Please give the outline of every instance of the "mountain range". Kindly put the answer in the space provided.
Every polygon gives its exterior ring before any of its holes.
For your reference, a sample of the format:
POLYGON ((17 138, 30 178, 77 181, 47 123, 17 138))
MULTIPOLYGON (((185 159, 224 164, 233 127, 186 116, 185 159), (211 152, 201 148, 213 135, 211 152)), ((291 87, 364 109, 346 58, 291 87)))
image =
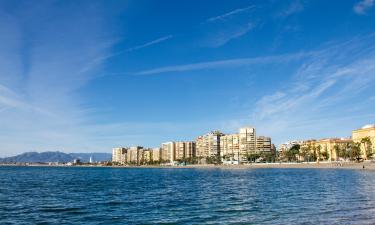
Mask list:
POLYGON ((0 158, 0 163, 39 163, 58 162, 62 163, 71 162, 75 159, 79 159, 83 162, 89 162, 91 156, 93 161, 107 161, 111 160, 111 154, 107 153, 65 153, 57 151, 49 151, 47 152, 26 152, 15 156, 9 157, 0 158))

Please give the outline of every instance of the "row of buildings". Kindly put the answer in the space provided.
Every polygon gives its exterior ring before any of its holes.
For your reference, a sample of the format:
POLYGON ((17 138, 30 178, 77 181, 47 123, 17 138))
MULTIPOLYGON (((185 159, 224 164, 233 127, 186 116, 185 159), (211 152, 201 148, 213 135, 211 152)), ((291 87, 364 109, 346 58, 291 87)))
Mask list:
POLYGON ((232 134, 225 134, 219 131, 213 131, 204 135, 197 137, 195 141, 186 141, 168 142, 162 143, 160 147, 156 148, 144 148, 139 146, 133 147, 124 147, 114 148, 112 161, 121 164, 134 164, 169 163, 182 162, 201 163, 205 163, 210 159, 226 163, 236 164, 242 162, 246 162, 250 154, 269 153, 275 153, 276 150, 274 146, 271 142, 271 138, 263 136, 256 136, 256 132, 255 128, 249 127, 240 128, 238 133, 232 134))
MULTIPOLYGON (((360 146, 361 156, 364 159, 368 159, 370 155, 375 154, 375 124, 370 124, 362 127, 363 128, 357 129, 352 131, 352 136, 349 138, 325 138, 318 140, 313 139, 309 140, 295 141, 290 141, 280 145, 279 148, 281 155, 285 155, 285 152, 295 145, 300 145, 300 149, 307 149, 314 152, 319 151, 326 154, 329 161, 334 161, 339 160, 340 156, 339 151, 347 148, 354 143, 356 143, 360 146)), ((301 160, 306 160, 305 158, 301 160)), ((319 156, 317 159, 319 160, 319 156)))

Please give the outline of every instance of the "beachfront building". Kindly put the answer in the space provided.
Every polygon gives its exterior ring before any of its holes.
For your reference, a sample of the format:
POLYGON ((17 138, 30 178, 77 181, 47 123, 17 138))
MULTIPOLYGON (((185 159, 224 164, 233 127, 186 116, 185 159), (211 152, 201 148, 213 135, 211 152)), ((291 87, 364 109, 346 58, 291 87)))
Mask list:
POLYGON ((113 148, 112 151, 112 162, 118 163, 120 164, 124 164, 126 163, 126 159, 127 153, 128 148, 120 147, 116 147, 118 148, 113 148))
POLYGON ((326 159, 330 161, 334 161, 339 160, 339 153, 340 149, 346 149, 348 145, 352 143, 352 139, 348 138, 324 138, 326 139, 321 139, 317 141, 316 145, 319 146, 320 155, 322 155, 326 159))
POLYGON ((175 142, 175 160, 181 160, 192 159, 194 156, 195 158, 195 142, 189 141, 184 142, 180 141, 181 142, 175 142))
POLYGON ((340 159, 339 151, 343 149, 347 149, 350 144, 352 143, 352 139, 348 138, 322 138, 324 139, 316 140, 314 139, 303 141, 300 147, 300 151, 299 160, 306 160, 310 161, 310 159, 316 159, 317 161, 324 160, 332 161, 336 161, 340 159))
POLYGON ((270 153, 272 152, 272 148, 271 139, 270 137, 260 136, 258 136, 256 140, 256 149, 257 153, 270 153))
POLYGON ((375 153, 375 124, 368 124, 359 129, 352 131, 352 136, 353 142, 360 143, 361 143, 360 148, 361 146, 362 157, 365 159, 369 159, 369 156, 375 153))
POLYGON ((143 147, 139 146, 132 146, 134 147, 130 147, 127 152, 128 152, 127 157, 127 163, 129 164, 133 164, 140 165, 140 162, 143 161, 143 147))
POLYGON ((225 135, 219 131, 213 131, 209 133, 201 136, 199 136, 196 140, 196 156, 199 158, 203 159, 209 157, 215 157, 220 156, 220 138, 225 135))
MULTIPOLYGON (((257 140, 256 135, 255 128, 249 127, 239 128, 239 133, 226 135, 221 137, 220 142, 220 148, 221 150, 220 154, 221 158, 224 162, 229 161, 246 162, 249 155, 254 154, 259 152, 257 148, 257 140)), ((261 151, 265 151, 267 149, 270 153, 271 149, 271 142, 270 138, 263 137, 259 140, 262 140, 261 144, 262 148, 261 151)))
POLYGON ((196 143, 193 141, 188 141, 184 142, 185 144, 185 159, 192 159, 196 157, 196 143))
POLYGON ((140 164, 148 164, 152 162, 152 156, 153 150, 150 148, 145 148, 147 149, 143 149, 143 154, 141 158, 140 159, 140 164))
POLYGON ((175 160, 183 160, 185 157, 185 143, 180 141, 181 142, 175 142, 175 160))
POLYGON ((174 142, 164 142, 166 143, 162 143, 161 150, 161 158, 163 162, 168 162, 173 163, 176 159, 176 143, 174 142))
POLYGON ((220 139, 220 150, 221 148, 220 154, 221 158, 224 162, 227 161, 233 162, 234 161, 239 161, 240 153, 239 149, 240 143, 240 138, 239 134, 230 134, 228 135, 222 136, 220 139))
POLYGON ((152 151, 152 162, 160 162, 160 149, 158 146, 157 148, 153 148, 152 151))
POLYGON ((255 128, 250 127, 246 127, 244 128, 240 128, 239 132, 240 142, 239 150, 240 152, 240 161, 247 161, 247 156, 250 154, 256 153, 256 133, 255 128))

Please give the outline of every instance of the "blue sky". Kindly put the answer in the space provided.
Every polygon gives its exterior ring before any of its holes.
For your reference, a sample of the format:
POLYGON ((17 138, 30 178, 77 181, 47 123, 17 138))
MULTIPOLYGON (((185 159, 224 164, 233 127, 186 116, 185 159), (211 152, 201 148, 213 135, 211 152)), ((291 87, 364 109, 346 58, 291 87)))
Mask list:
POLYGON ((304 0, 278 1, 166 1, 37 1, 0 1, 0 157, 27 151, 59 150, 66 152, 110 152, 112 147, 138 145, 154 147, 165 141, 194 139, 199 135, 215 129, 228 133, 235 132, 242 126, 256 126, 258 135, 271 136, 275 144, 297 139, 350 136, 353 129, 375 122, 375 4, 374 0, 332 1, 304 0))

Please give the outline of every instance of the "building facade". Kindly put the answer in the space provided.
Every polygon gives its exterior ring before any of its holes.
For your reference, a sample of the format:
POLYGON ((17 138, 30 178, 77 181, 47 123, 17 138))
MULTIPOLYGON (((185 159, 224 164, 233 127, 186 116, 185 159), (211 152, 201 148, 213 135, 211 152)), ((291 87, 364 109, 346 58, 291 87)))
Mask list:
POLYGON ((247 161, 247 155, 258 152, 256 150, 256 135, 255 128, 250 127, 246 127, 244 128, 240 128, 239 132, 240 142, 240 150, 239 148, 240 154, 240 161, 247 161))
POLYGON ((155 162, 160 162, 160 149, 158 146, 157 148, 153 148, 152 151, 152 161, 155 162))
POLYGON ((223 161, 239 161, 240 155, 240 147, 239 149, 240 143, 240 138, 239 134, 229 134, 231 135, 226 135, 221 137, 220 142, 221 153, 221 157, 223 161))
POLYGON ((257 153, 270 153, 272 152, 272 148, 271 139, 270 137, 260 136, 256 138, 256 149, 257 153))
POLYGON ((352 136, 353 142, 360 143, 361 143, 361 147, 362 157, 365 159, 369 159, 370 155, 374 154, 375 152, 375 124, 368 124, 370 125, 366 125, 359 129, 355 130, 352 132, 352 136))
POLYGON ((119 147, 117 148, 113 148, 112 151, 112 162, 113 162, 121 164, 126 164, 127 160, 126 155, 127 157, 127 151, 128 149, 123 147, 119 147))
POLYGON ((162 161, 167 162, 173 163, 176 159, 176 146, 175 142, 164 142, 166 143, 162 143, 161 149, 162 161))
POLYGON ((225 135, 219 131, 214 131, 207 134, 200 136, 196 139, 196 155, 198 158, 215 157, 220 156, 220 138, 225 135))

